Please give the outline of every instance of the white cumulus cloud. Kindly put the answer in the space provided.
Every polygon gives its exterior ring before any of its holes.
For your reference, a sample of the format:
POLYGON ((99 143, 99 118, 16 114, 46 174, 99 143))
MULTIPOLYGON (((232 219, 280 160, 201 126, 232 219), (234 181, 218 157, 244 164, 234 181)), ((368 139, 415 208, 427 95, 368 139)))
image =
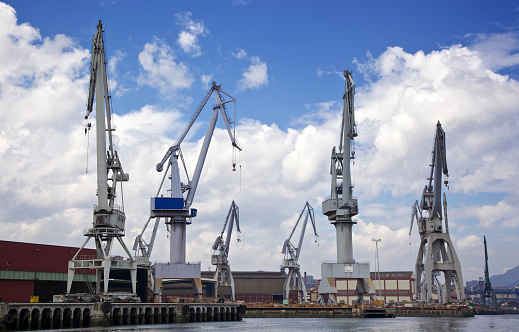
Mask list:
POLYGON ((251 65, 243 72, 242 77, 238 82, 238 89, 241 91, 248 89, 259 89, 260 87, 268 85, 267 63, 261 61, 259 57, 255 56, 251 58, 251 65))
POLYGON ((174 92, 180 89, 189 88, 193 82, 193 78, 189 71, 188 66, 181 62, 177 63, 174 56, 173 51, 164 41, 156 38, 152 42, 145 44, 144 48, 139 54, 138 58, 143 71, 139 74, 138 81, 140 85, 148 85, 152 87, 160 89, 161 93, 165 94, 174 92))
POLYGON ((192 19, 192 12, 180 12, 175 15, 177 22, 183 29, 178 36, 177 42, 184 52, 189 53, 194 57, 198 57, 202 54, 200 45, 199 44, 199 36, 204 36, 208 31, 204 25, 203 21, 197 20, 192 19))
MULTIPOLYGON (((481 276, 481 230, 489 231, 494 252, 514 252, 517 242, 518 212, 512 198, 519 197, 519 181, 517 176, 519 127, 519 85, 516 80, 496 72, 491 62, 501 66, 513 62, 490 61, 475 44, 468 47, 454 45, 437 51, 409 53, 401 48, 393 47, 370 59, 364 68, 372 83, 356 87, 356 116, 359 135, 356 140, 355 179, 354 195, 358 196, 360 213, 353 231, 353 247, 355 260, 374 262, 374 237, 380 238, 381 270, 413 270, 419 234, 408 235, 410 204, 419 198, 426 182, 436 121, 440 120, 447 136, 447 155, 450 177, 449 197, 456 195, 458 204, 449 203, 450 230, 467 281, 481 276), (473 200, 472 194, 484 196, 488 192, 503 197, 488 203, 473 200)), ((89 79, 89 52, 64 35, 43 36, 28 23, 18 24, 15 12, 10 6, 0 3, 0 113, 2 117, 0 124, 0 227, 5 240, 80 246, 84 240, 82 229, 92 226, 92 208, 96 202, 95 139, 84 135, 83 119, 89 79), (88 147, 89 173, 85 173, 88 147)), ((187 230, 187 261, 201 261, 204 269, 210 266, 211 244, 219 233, 232 200, 240 206, 241 242, 233 241, 229 259, 234 270, 277 270, 282 258, 281 247, 306 200, 316 209, 317 244, 308 229, 300 261, 303 270, 319 278, 321 262, 336 260, 335 229, 320 212, 321 201, 330 193, 330 151, 339 138, 343 81, 337 80, 337 98, 310 105, 301 105, 303 117, 293 120, 294 127, 286 130, 252 119, 242 119, 236 125, 236 134, 244 151, 237 155, 238 169, 232 172, 232 149, 229 137, 220 120, 213 136, 193 206, 199 213, 187 230)), ((125 114, 114 114, 117 149, 125 171, 130 174, 130 181, 124 184, 125 210, 127 217, 125 242, 130 246, 148 218, 150 197, 156 194, 163 174, 155 172, 155 164, 160 161, 185 123, 181 113, 175 108, 145 105, 125 114)), ((142 70, 138 83, 171 93, 192 86, 193 80, 187 65, 176 61, 172 50, 164 41, 156 39, 145 45, 139 57, 142 70)), ((268 84, 267 65, 257 57, 253 57, 240 82, 241 89, 257 89, 268 84)), ((182 148, 188 171, 192 174, 202 143, 198 133, 187 136, 182 148)), ((167 261, 169 249, 166 226, 161 224, 152 261, 167 261)), ((511 266, 508 255, 495 255, 492 261, 497 270, 511 266)), ((205 131, 206 122, 191 129, 205 131)), ((125 254, 115 247, 114 254, 125 254)), ((210 81, 210 74, 201 81, 210 81)))

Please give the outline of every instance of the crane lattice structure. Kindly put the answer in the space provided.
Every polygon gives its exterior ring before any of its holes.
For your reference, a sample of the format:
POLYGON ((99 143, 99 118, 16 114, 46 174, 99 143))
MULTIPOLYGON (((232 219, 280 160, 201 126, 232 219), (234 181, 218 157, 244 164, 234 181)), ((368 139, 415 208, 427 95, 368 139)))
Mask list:
POLYGON ((297 296, 297 302, 307 302, 305 280, 301 277, 299 259, 308 219, 310 217, 315 236, 317 237, 314 215, 314 211, 308 202, 306 202, 290 235, 283 245, 282 252, 284 256, 281 267, 281 270, 288 269, 288 274, 284 286, 284 299, 290 299, 290 292, 296 292, 297 296), (297 247, 292 244, 291 239, 306 209, 306 212, 304 220, 301 226, 301 231, 297 247))
MULTIPOLYGON (((409 234, 411 234, 413 222, 416 219, 420 237, 420 245, 415 265, 416 275, 416 296, 418 301, 433 302, 433 289, 435 289, 440 303, 444 304, 450 302, 462 302, 466 300, 463 284, 461 265, 449 235, 447 212, 447 202, 445 192, 443 196, 443 208, 445 216, 445 233, 443 227, 442 204, 442 174, 448 175, 446 152, 445 134, 438 120, 432 155, 431 167, 427 185, 425 186, 420 205, 417 200, 412 207, 411 224, 409 234), (451 294, 454 289, 456 293, 456 300, 451 299, 451 294), (444 283, 438 278, 443 273, 444 283), (426 216, 422 216, 422 211, 426 211, 426 216)), ((443 183, 447 186, 448 180, 443 183)))
POLYGON ((496 295, 493 289, 492 288, 489 275, 488 265, 488 261, 487 244, 486 237, 484 236, 485 261, 485 281, 484 288, 483 292, 481 296, 482 298, 482 302, 483 306, 488 306, 492 305, 494 308, 498 308, 496 295))
MULTIPOLYGON (((197 209, 191 208, 200 178, 202 170, 218 117, 218 113, 221 113, 233 147, 241 151, 235 139, 235 113, 232 121, 225 105, 232 102, 236 106, 236 100, 222 89, 215 81, 211 87, 189 121, 183 129, 174 145, 170 147, 163 158, 156 166, 158 172, 162 171, 167 162, 167 166, 156 196, 151 198, 150 217, 146 223, 142 232, 136 239, 134 246, 137 261, 144 266, 149 266, 152 249, 160 219, 164 219, 170 233, 170 262, 166 264, 155 264, 155 294, 160 293, 162 279, 187 279, 192 280, 195 298, 200 298, 202 291, 200 263, 186 263, 186 227, 197 214, 197 209), (190 179, 181 149, 181 144, 213 93, 216 99, 216 103, 213 110, 194 172, 190 179), (159 196, 169 170, 171 197, 159 196), (146 243, 144 233, 152 218, 156 218, 150 242, 146 243), (182 163, 187 183, 183 183, 180 175, 179 158, 182 163), (227 101, 224 100, 224 95, 231 99, 227 101)), ((233 159, 233 171, 237 162, 233 159)))
MULTIPOLYGON (((101 294, 101 283, 103 279, 103 292, 105 300, 109 299, 108 287, 111 270, 130 270, 132 289, 131 297, 136 297, 136 280, 137 264, 122 239, 125 234, 125 220, 124 205, 119 206, 115 204, 117 183, 121 182, 121 192, 122 190, 122 182, 129 181, 129 175, 124 172, 116 150, 114 149, 112 133, 115 129, 111 125, 111 106, 107 74, 102 22, 99 21, 96 32, 92 41, 92 51, 90 84, 87 105, 86 120, 92 112, 95 98, 97 158, 97 188, 98 204, 94 206, 93 221, 93 227, 86 230, 84 234, 87 239, 69 263, 67 286, 67 294, 70 294, 74 274, 75 270, 96 269, 96 284, 95 295, 101 294), (98 256, 90 259, 78 259, 78 255, 90 239, 94 239, 98 256), (112 245, 116 239, 128 255, 128 259, 116 258, 111 256, 112 245), (108 149, 105 143, 108 137, 108 149)), ((86 130, 90 130, 91 127, 89 123, 86 130)))
POLYGON ((212 247, 214 253, 211 257, 211 261, 212 265, 216 265, 216 270, 213 278, 217 280, 217 286, 222 287, 229 287, 229 297, 233 302, 235 299, 235 286, 232 274, 228 261, 229 250, 231 237, 234 223, 236 223, 237 231, 241 233, 239 222, 239 208, 233 200, 225 220, 223 228, 220 235, 216 239, 212 247), (227 233, 224 240, 224 234, 227 228, 227 233))
POLYGON ((331 155, 331 165, 330 170, 331 178, 331 192, 330 197, 322 202, 322 213, 327 216, 330 223, 336 227, 337 263, 322 263, 321 268, 321 282, 319 286, 319 302, 336 303, 335 296, 337 292, 333 280, 339 278, 357 279, 357 286, 356 291, 358 304, 362 301, 364 295, 368 295, 372 301, 376 290, 370 278, 369 263, 356 263, 353 257, 352 232, 352 226, 357 223, 353 218, 358 212, 358 200, 353 195, 353 187, 351 176, 351 160, 355 157, 354 140, 357 135, 357 128, 355 123, 354 100, 355 87, 351 73, 347 69, 344 73, 345 81, 344 103, 343 107, 341 133, 338 147, 333 147, 331 155))

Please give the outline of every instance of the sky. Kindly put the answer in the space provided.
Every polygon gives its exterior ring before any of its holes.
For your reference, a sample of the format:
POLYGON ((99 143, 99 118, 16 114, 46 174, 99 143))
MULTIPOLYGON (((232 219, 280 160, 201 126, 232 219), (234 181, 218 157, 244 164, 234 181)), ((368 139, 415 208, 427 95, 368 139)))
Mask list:
MULTIPOLYGON (((104 25, 116 147, 124 170, 131 175, 118 197, 126 212, 125 242, 130 249, 149 216, 149 198, 156 195, 163 176, 155 168, 200 103, 214 80, 236 100, 236 137, 243 151, 237 155, 237 171, 232 172, 232 145, 221 118, 217 123, 193 205, 199 212, 187 229, 187 262, 201 262, 203 270, 215 268, 210 264, 211 246, 221 230, 232 200, 240 207, 240 242, 234 231, 229 256, 232 271, 278 271, 283 257, 281 250, 306 202, 314 208, 318 238, 307 228, 299 262, 303 271, 319 279, 321 261, 336 261, 335 230, 321 211, 321 203, 330 193, 330 153, 339 142, 344 84, 343 70, 351 70, 355 82, 356 156, 352 170, 359 211, 353 230, 353 256, 359 262, 369 262, 374 272, 375 238, 379 240, 380 271, 413 271, 420 241, 416 226, 409 237, 412 204, 420 198, 427 179, 436 123, 440 121, 446 134, 449 186, 446 190, 450 235, 462 266, 464 282, 484 276, 483 236, 487 237, 490 275, 501 274, 519 264, 519 182, 518 178, 519 150, 519 5, 513 1, 398 1, 269 1, 247 0, 202 1, 0 1, 0 239, 5 240, 80 247, 85 239, 83 232, 92 225, 93 207, 96 203, 95 136, 84 134, 92 39, 100 19, 104 25)), ((190 177, 193 172, 215 98, 210 100, 181 146, 190 177)), ((160 225, 151 261, 169 261, 169 240, 165 224, 160 225)), ((114 246, 114 254, 124 254, 121 246, 114 246)))

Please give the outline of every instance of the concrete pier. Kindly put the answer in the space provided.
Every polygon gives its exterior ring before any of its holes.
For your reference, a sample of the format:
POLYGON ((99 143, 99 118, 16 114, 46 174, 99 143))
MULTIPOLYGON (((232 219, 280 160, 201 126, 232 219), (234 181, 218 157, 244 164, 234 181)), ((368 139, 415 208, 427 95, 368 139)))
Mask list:
POLYGON ((340 307, 327 307, 323 306, 321 307, 256 307, 248 308, 243 317, 248 318, 372 318, 389 318, 394 317, 394 309, 388 308, 374 308, 340 307))
POLYGON ((0 331, 52 329, 79 328, 102 326, 117 326, 147 324, 165 324, 212 321, 237 321, 241 320, 245 311, 245 306, 234 303, 126 303, 101 302, 97 303, 0 303, 0 331))
POLYGON ((474 310, 468 306, 450 307, 387 307, 383 308, 369 307, 364 308, 360 307, 319 306, 311 307, 278 307, 248 307, 246 313, 242 316, 245 318, 380 318, 403 317, 474 317, 474 310))

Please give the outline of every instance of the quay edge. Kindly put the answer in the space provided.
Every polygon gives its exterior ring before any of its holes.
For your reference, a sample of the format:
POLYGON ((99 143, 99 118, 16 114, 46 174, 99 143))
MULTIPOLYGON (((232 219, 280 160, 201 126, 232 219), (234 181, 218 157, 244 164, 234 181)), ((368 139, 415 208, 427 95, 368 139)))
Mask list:
POLYGON ((335 307, 317 306, 315 307, 248 307, 243 316, 245 318, 390 318, 394 317, 394 309, 390 308, 371 308, 351 307, 335 307))
POLYGON ((474 309, 462 306, 453 308, 439 307, 390 307, 382 308, 342 307, 248 307, 243 317, 246 318, 381 318, 404 317, 474 317, 474 309))
POLYGON ((148 324, 166 324, 215 321, 241 321, 247 306, 235 303, 130 303, 108 302, 97 302, 95 303, 0 303, 0 331, 32 330, 49 329, 80 328, 100 326, 118 326, 148 324))

